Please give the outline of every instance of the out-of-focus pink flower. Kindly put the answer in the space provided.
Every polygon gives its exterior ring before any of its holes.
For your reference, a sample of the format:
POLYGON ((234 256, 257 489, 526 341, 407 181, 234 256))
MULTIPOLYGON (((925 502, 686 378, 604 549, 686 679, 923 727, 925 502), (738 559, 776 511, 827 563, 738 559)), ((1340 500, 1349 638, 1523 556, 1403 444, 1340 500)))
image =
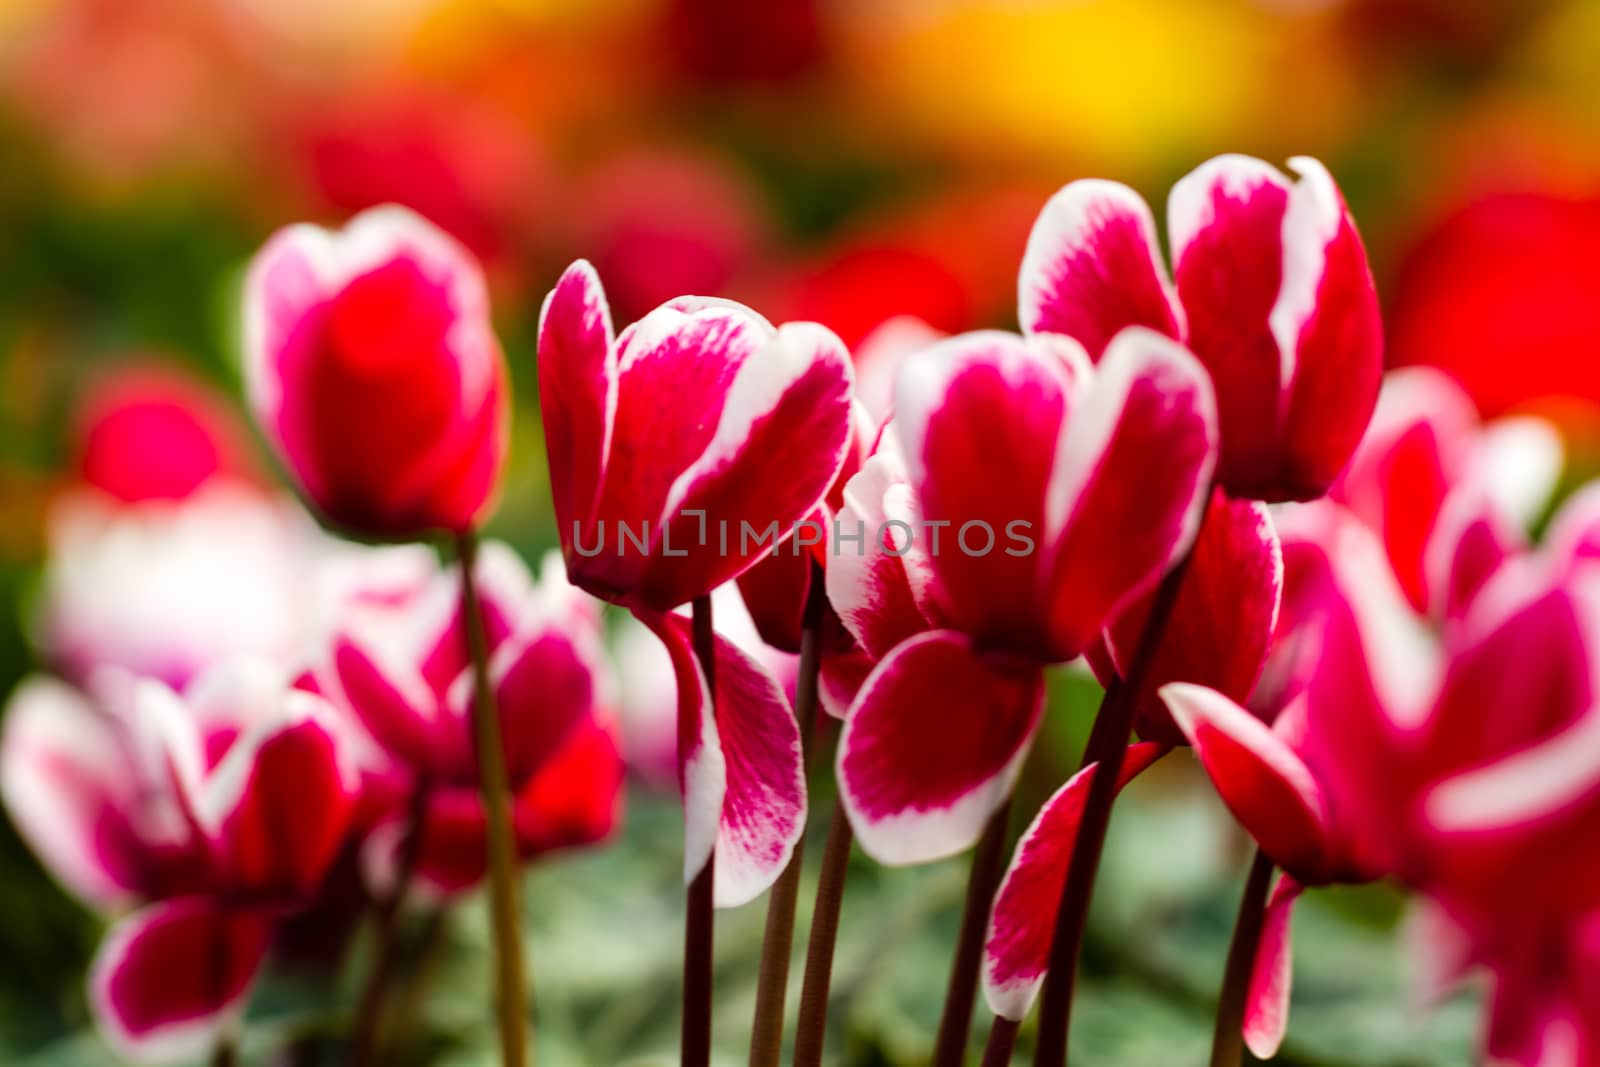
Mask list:
POLYGON ((837 252, 795 282, 791 300, 796 317, 819 321, 835 331, 853 351, 884 323, 900 317, 913 317, 946 334, 973 326, 976 310, 965 281, 942 259, 908 243, 865 240, 837 252))
POLYGON ((206 666, 237 655, 256 656, 290 668, 314 653, 345 602, 400 596, 419 583, 429 552, 409 546, 375 549, 341 543, 323 535, 293 501, 217 478, 183 500, 150 500, 130 505, 87 490, 60 497, 51 515, 50 548, 39 597, 35 638, 46 658, 68 679, 86 686, 96 672, 105 668, 158 678, 180 688, 206 666))
POLYGON ((1014 781, 1042 711, 1042 666, 1074 658, 1093 642, 1106 622, 1151 587, 1193 541, 1216 458, 1215 406, 1209 382, 1196 361, 1175 342, 1141 327, 1118 335, 1096 369, 1076 343, 1055 335, 1026 338, 995 332, 962 335, 945 341, 907 367, 899 380, 896 415, 874 455, 848 485, 826 576, 830 601, 864 653, 876 662, 847 718, 839 747, 840 795, 865 851, 885 863, 925 862, 969 847, 1014 781))
POLYGON ((483 516, 496 485, 506 446, 507 389, 501 351, 492 330, 482 274, 469 255, 453 240, 405 208, 385 207, 363 212, 337 233, 302 224, 279 231, 258 254, 250 267, 245 294, 246 375, 251 404, 262 428, 305 496, 332 522, 370 536, 407 540, 431 529, 466 530, 483 516))
POLYGON ((1156 245, 1154 222, 1146 202, 1122 184, 1096 180, 1074 181, 1049 201, 1030 237, 1019 280, 1019 316, 1024 332, 1063 334, 1078 340, 1096 361, 1117 332, 1128 325, 1144 325, 1186 343, 1215 381, 1221 429, 1220 483, 1235 497, 1272 501, 1311 499, 1322 495, 1347 463, 1371 416, 1382 370, 1382 339, 1377 300, 1364 249, 1333 179, 1319 162, 1301 156, 1290 163, 1301 179, 1294 183, 1262 161, 1230 154, 1207 162, 1174 185, 1167 207, 1175 283, 1169 281, 1156 245))
POLYGON ((158 365, 127 365, 95 381, 80 400, 75 420, 76 472, 80 481, 121 501, 174 500, 185 498, 219 475, 246 480, 254 475, 243 428, 221 399, 198 382, 158 365))
POLYGON ((899 315, 884 322, 865 335, 853 351, 856 375, 856 395, 872 420, 880 426, 892 416, 894 384, 905 360, 930 348, 948 334, 911 315, 899 315))
POLYGON ((1563 445, 1552 426, 1535 417, 1505 418, 1481 425, 1469 397, 1442 372, 1418 366, 1395 371, 1385 383, 1372 421, 1349 466, 1331 490, 1331 496, 1345 504, 1381 537, 1396 576, 1415 610, 1441 618, 1463 614, 1474 596, 1506 557, 1528 548, 1528 528, 1542 511, 1560 473, 1563 445))
POLYGON ((0 754, 0 788, 15 823, 62 883, 99 907, 145 903, 110 929, 89 973, 91 1002, 101 1030, 130 1057, 146 1062, 177 1062, 201 1056, 239 1013, 268 949, 276 923, 309 901, 341 846, 355 805, 355 776, 345 761, 338 722, 322 699, 287 688, 282 671, 239 660, 202 674, 181 698, 159 681, 120 679, 98 706, 58 682, 30 681, 13 697, 0 754))
POLYGON ((573 180, 569 241, 586 251, 600 276, 605 277, 608 302, 618 317, 631 320, 683 293, 720 294, 747 265, 763 243, 765 225, 761 203, 749 180, 729 163, 702 151, 649 149, 612 156, 573 180))
MULTIPOLYGON (((1352 557, 1336 545, 1329 548, 1331 568, 1338 576, 1325 607, 1313 671, 1301 697, 1269 727, 1212 689, 1169 685, 1162 694, 1230 809, 1286 874, 1272 908, 1295 887, 1394 873, 1459 916, 1538 916, 1557 925, 1590 914, 1600 899, 1600 867, 1587 849, 1572 846, 1600 814, 1600 718, 1593 703, 1597 605, 1592 576, 1531 557, 1510 561, 1491 580, 1449 638, 1442 665, 1408 607, 1393 596, 1377 604, 1373 570, 1351 573, 1352 557)), ((1246 1038, 1259 1056, 1275 1050, 1287 1013, 1287 963, 1270 956, 1287 944, 1287 918, 1276 919, 1285 927, 1264 943, 1256 974, 1262 996, 1246 1015, 1246 1038)))
POLYGON ((1591 403, 1600 393, 1600 370, 1586 354, 1600 348, 1600 320, 1594 313, 1600 285, 1594 266, 1600 259, 1600 202, 1529 193, 1486 197, 1470 204, 1444 220, 1415 246, 1397 277, 1388 321, 1392 359, 1400 364, 1432 364, 1444 369, 1467 390, 1484 416, 1493 417, 1531 401, 1570 399, 1591 403))
MULTIPOLYGON (((473 685, 461 600, 459 567, 436 574, 428 586, 406 602, 352 613, 333 641, 333 654, 312 683, 357 719, 382 753, 368 773, 374 793, 394 800, 367 840, 365 864, 370 879, 380 891, 392 886, 407 840, 408 798, 421 789, 426 800, 414 877, 428 890, 446 895, 475 887, 486 873, 485 826, 470 719, 473 685)), ((512 794, 517 841, 524 859, 560 847, 594 843, 611 833, 620 800, 621 761, 611 724, 610 683, 601 654, 597 616, 552 569, 537 586, 511 550, 492 542, 484 548, 475 576, 481 590, 490 669, 512 794)))
POLYGON ((443 93, 419 84, 380 81, 358 93, 303 102, 290 117, 289 146, 296 152, 291 162, 303 171, 317 213, 349 214, 391 202, 413 210, 457 239, 486 264, 496 281, 511 266, 515 251, 531 241, 549 180, 528 130, 484 100, 443 93))
POLYGON ((751 566, 819 505, 845 461, 850 435, 850 364, 836 336, 812 323, 790 323, 776 330, 756 313, 732 302, 684 297, 662 306, 616 336, 600 281, 586 262, 570 266, 543 306, 539 358, 540 391, 555 508, 567 569, 574 584, 602 598, 653 612, 667 611, 708 592, 751 566))

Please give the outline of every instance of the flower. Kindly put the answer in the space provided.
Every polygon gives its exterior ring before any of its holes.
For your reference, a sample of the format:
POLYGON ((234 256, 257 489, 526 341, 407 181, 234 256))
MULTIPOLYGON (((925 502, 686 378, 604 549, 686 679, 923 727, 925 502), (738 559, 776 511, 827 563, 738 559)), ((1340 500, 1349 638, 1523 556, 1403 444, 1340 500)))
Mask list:
POLYGON ((1527 530, 1545 506, 1560 474, 1563 449, 1554 427, 1535 417, 1505 417, 1481 424, 1471 400, 1448 376, 1430 367, 1413 367, 1392 372, 1384 383, 1372 421, 1349 465, 1329 494, 1346 505, 1380 535, 1395 573, 1414 609, 1441 618, 1459 617, 1505 557, 1528 549, 1527 530))
POLYGON ((846 487, 839 531, 825 576, 830 600, 863 651, 876 662, 850 710, 838 747, 840 796, 864 850, 883 863, 920 863, 958 852, 974 842, 995 806, 1009 793, 1042 711, 1042 667, 1073 658, 1095 641, 1106 622, 1152 586, 1194 540, 1215 460, 1215 407, 1206 374, 1180 344, 1139 327, 1117 336, 1096 369, 1078 345, 1062 337, 979 332, 949 339, 918 358, 899 378, 895 417, 874 454, 846 487), (858 547, 843 546, 846 529, 858 547))
POLYGON ((172 370, 153 365, 132 364, 95 380, 81 399, 76 414, 76 472, 81 482, 123 502, 184 499, 220 476, 249 481, 253 474, 243 431, 232 412, 204 386, 172 370))
POLYGON ((462 531, 473 526, 489 505, 505 452, 507 394, 501 351, 490 326, 484 281, 476 264, 455 241, 406 209, 390 206, 363 211, 338 233, 303 224, 282 229, 262 248, 249 267, 244 300, 245 369, 251 407, 264 432, 306 498, 329 520, 366 536, 407 540, 430 530, 462 531))
MULTIPOLYGON (((422 791, 421 841, 415 844, 415 883, 436 894, 454 894, 477 886, 487 874, 486 831, 470 717, 474 690, 461 602, 459 567, 437 573, 421 591, 404 602, 351 611, 332 641, 332 652, 311 683, 362 725, 378 750, 367 762, 368 792, 387 801, 365 846, 364 866, 376 891, 386 891, 394 885, 408 843, 410 797, 422 791)), ((610 683, 601 653, 598 614, 549 567, 537 586, 508 547, 486 543, 475 572, 483 607, 490 672, 512 796, 513 821, 519 853, 526 859, 560 847, 593 843, 609 836, 617 816, 622 768, 610 712, 610 683)))
MULTIPOLYGON (((1257 1055, 1269 1055, 1282 1037, 1288 1005, 1287 911, 1299 886, 1365 880, 1391 871, 1456 915, 1475 917, 1497 936, 1522 928, 1519 916, 1537 916, 1544 927, 1579 921, 1600 903, 1600 873, 1584 849, 1571 847, 1600 814, 1600 715, 1592 701, 1597 616, 1593 575, 1531 556, 1506 563, 1476 599, 1439 655, 1387 575, 1375 542, 1363 553, 1347 542, 1327 548, 1333 582, 1321 623, 1316 666, 1301 696, 1270 727, 1223 696, 1200 686, 1170 685, 1161 693, 1228 807, 1285 874, 1269 907, 1268 932, 1258 958, 1244 1036, 1257 1055)), ((1494 1017, 1506 1006, 1497 993, 1494 1017)))
POLYGON ((1382 370, 1382 337, 1376 295, 1362 244, 1332 178, 1321 164, 1304 156, 1290 161, 1301 180, 1292 183, 1266 162, 1229 154, 1210 160, 1174 185, 1167 205, 1175 284, 1169 281, 1155 244, 1155 226, 1149 208, 1133 190, 1111 181, 1087 180, 1070 183, 1047 204, 1030 236, 1019 279, 1019 318, 1025 333, 1061 333, 1078 340, 1096 361, 1122 327, 1140 324, 1184 342, 1210 373, 1216 388, 1221 440, 1218 480, 1235 497, 1272 501, 1311 499, 1322 495, 1347 463, 1372 414, 1382 370))
POLYGON ((755 313, 733 302, 686 297, 666 303, 615 337, 603 289, 591 267, 581 260, 568 269, 543 305, 540 330, 539 380, 554 503, 567 569, 572 582, 595 596, 658 613, 688 602, 748 569, 819 504, 843 465, 850 434, 850 368, 848 355, 835 336, 812 323, 791 323, 775 329, 755 313))
POLYGON ((96 705, 57 681, 27 682, 13 698, 0 751, 4 803, 26 838, 64 885, 101 908, 143 904, 111 927, 90 971, 90 999, 98 1026, 125 1055, 143 1062, 177 1062, 201 1056, 242 1009, 279 921, 310 901, 343 843, 355 803, 355 778, 346 765, 338 720, 321 698, 288 689, 281 672, 257 662, 235 660, 206 671, 180 696, 156 680, 129 681, 96 705))

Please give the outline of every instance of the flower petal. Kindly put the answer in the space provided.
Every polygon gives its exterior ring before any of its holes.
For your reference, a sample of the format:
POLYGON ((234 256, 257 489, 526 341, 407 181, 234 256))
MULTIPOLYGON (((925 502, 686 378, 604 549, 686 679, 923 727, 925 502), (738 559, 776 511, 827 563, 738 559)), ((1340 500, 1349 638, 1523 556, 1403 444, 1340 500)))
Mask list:
POLYGON ((1157 251, 1153 216, 1143 199, 1126 186, 1102 180, 1080 180, 1067 185, 1047 203, 1030 234, 1019 277, 1019 320, 1025 333, 1050 332, 1078 340, 1092 359, 1098 360, 1113 337, 1125 327, 1140 324, 1180 340, 1183 335, 1183 316, 1157 251))
MULTIPOLYGON (((1283 579, 1283 561, 1277 537, 1265 505, 1256 502, 1231 500, 1219 489, 1214 494, 1150 674, 1152 691, 1169 682, 1188 682, 1205 685, 1242 704, 1248 699, 1260 675, 1275 627, 1283 579)), ((1122 612, 1107 630, 1109 651, 1119 676, 1144 635, 1152 593, 1122 612)), ((1137 713, 1140 737, 1179 745, 1185 740, 1154 695, 1137 713)))
POLYGON ((437 699, 421 677, 414 671, 381 650, 381 646, 352 631, 337 639, 333 655, 333 669, 339 692, 339 703, 350 711, 384 751, 413 768, 426 768, 435 765, 437 732, 437 699))
POLYGON ((1069 658, 1087 647, 1115 613, 1157 583, 1165 569, 1189 549, 1203 515, 1216 456, 1215 401, 1203 368, 1180 346, 1151 331, 1134 328, 1119 335, 1108 348, 1078 417, 1070 424, 1050 482, 1048 514, 1057 516, 1043 543, 1052 553, 1047 590, 1050 646, 1058 659, 1069 658))
POLYGON ((608 302, 595 271, 587 261, 579 260, 570 265, 544 301, 540 316, 538 354, 539 393, 552 495, 559 535, 570 559, 572 538, 577 536, 592 544, 593 537, 587 533, 605 473, 617 403, 618 358, 608 302))
POLYGON ((130 819, 136 792, 132 762, 109 719, 97 712, 77 690, 46 677, 25 679, 8 701, 0 744, 0 796, 15 827, 50 872, 70 891, 95 907, 110 908, 133 901, 145 887, 144 846, 130 819))
MULTIPOLYGON (((1019 1022, 1026 1014, 1045 975, 1061 895, 1067 876, 1076 836, 1096 764, 1089 764, 1078 772, 1048 800, 1018 842, 1011 864, 1000 886, 989 921, 984 951, 983 983, 987 1001, 996 1015, 1019 1022)), ((1117 785, 1118 791, 1168 750, 1157 743, 1139 743, 1128 748, 1117 785)))
POLYGON ((214 830, 218 844, 220 875, 231 889, 293 897, 310 893, 317 886, 343 844, 355 806, 355 777, 344 767, 335 734, 327 723, 334 713, 319 697, 291 690, 282 697, 282 719, 255 726, 236 741, 206 781, 199 800, 201 823, 214 830))
MULTIPOLYGON (((652 561, 672 487, 713 443, 741 368, 772 339, 771 327, 754 312, 728 302, 683 309, 663 305, 623 331, 618 342, 618 379, 610 443, 595 512, 597 540, 572 547, 567 553, 569 574, 575 585, 612 600, 633 593, 652 561), (618 524, 625 524, 632 540, 618 524)), ((672 551, 681 551, 689 542, 682 537, 672 551)), ((562 530, 564 545, 572 531, 562 530)))
POLYGON ((720 739, 717 718, 710 711, 710 695, 688 633, 669 616, 636 612, 638 619, 660 638, 670 657, 677 687, 677 756, 678 778, 685 809, 685 883, 691 881, 711 858, 718 840, 728 786, 727 762, 720 739))
POLYGON ((89 991, 96 1021, 109 1041, 132 1060, 153 1063, 198 1061, 210 1052, 220 1032, 242 1013, 252 983, 265 957, 272 930, 268 915, 255 910, 232 909, 208 898, 182 897, 147 907, 119 921, 103 939, 89 973, 89 991))
POLYGON ((1247 994, 1243 1030, 1245 1044, 1256 1058, 1266 1060, 1276 1055, 1287 1029, 1292 978, 1291 929, 1293 906, 1303 887, 1291 876, 1285 875, 1280 878, 1268 903, 1247 994))
POLYGON ((1330 867, 1328 818, 1322 788, 1304 762, 1273 730, 1225 696, 1200 686, 1174 682, 1160 691, 1177 725, 1188 738, 1223 802, 1274 862, 1303 881, 1323 881, 1330 867))
MULTIPOLYGON (((1043 647, 1041 576, 1053 526, 1060 524, 1051 511, 1050 490, 1067 424, 1091 371, 1079 348, 1061 339, 1027 339, 995 331, 958 335, 931 348, 899 378, 894 428, 904 448, 906 466, 920 506, 920 528, 914 532, 934 575, 933 598, 943 618, 984 647, 1036 654, 1043 660, 1065 659, 1076 652, 1043 647)), ((857 497, 870 514, 873 502, 857 497)))
POLYGON ((841 799, 864 852, 886 865, 924 863, 963 851, 976 841, 992 812, 1010 793, 1042 713, 1043 687, 1039 669, 1030 665, 1008 665, 983 658, 964 634, 937 630, 905 641, 875 668, 848 714, 838 746, 837 770, 841 799))
POLYGON ((1375 406, 1383 370, 1383 333, 1376 291, 1365 250, 1339 191, 1321 162, 1300 156, 1289 161, 1298 175, 1283 222, 1284 282, 1268 321, 1285 359, 1286 403, 1279 408, 1284 435, 1281 468, 1273 492, 1260 494, 1262 499, 1308 499, 1322 494, 1342 470, 1361 437, 1375 406))
POLYGON ((621 817, 624 766, 614 731, 593 716, 579 722, 551 758, 530 778, 516 796, 513 817, 521 853, 530 858, 558 849, 597 843, 610 835, 621 817))
MULTIPOLYGON (((672 484, 639 596, 645 604, 664 609, 683 604, 733 578, 757 562, 768 549, 757 538, 770 529, 783 539, 822 502, 842 467, 851 438, 851 363, 842 343, 827 329, 810 323, 788 323, 737 369, 713 436, 702 453, 672 484)), ((811 543, 822 544, 826 530, 815 530, 811 543)))

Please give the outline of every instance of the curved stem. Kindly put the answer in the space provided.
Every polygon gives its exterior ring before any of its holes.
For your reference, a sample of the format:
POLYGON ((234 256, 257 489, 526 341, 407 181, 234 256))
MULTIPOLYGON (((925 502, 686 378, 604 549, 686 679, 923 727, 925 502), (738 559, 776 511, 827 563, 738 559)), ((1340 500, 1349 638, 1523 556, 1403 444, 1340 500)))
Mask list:
POLYGON ((1005 847, 1012 797, 1008 797, 991 817, 976 847, 968 883, 956 953, 954 957, 932 1061, 934 1067, 959 1067, 964 1062, 983 951, 983 945, 993 901, 1005 868, 1005 847))
POLYGON ((832 813, 825 845, 810 933, 796 1029, 794 1067, 818 1067, 822 1060, 833 962, 848 861, 853 842, 853 831, 841 805, 836 805, 832 813))
POLYGON ((396 949, 399 911, 420 856, 429 785, 425 780, 418 780, 414 785, 408 808, 406 830, 393 885, 378 905, 376 913, 375 952, 371 970, 360 1000, 352 1042, 351 1061, 354 1067, 368 1067, 375 1062, 383 1004, 389 988, 396 949))
POLYGON ((1239 1067, 1243 1057, 1243 1041, 1242 1028, 1248 994, 1263 926, 1274 864, 1257 848, 1243 893, 1227 958, 1216 1018, 1211 1059, 1211 1067, 1239 1067))
POLYGON ((1066 1067, 1067 1040, 1076 967, 1105 837, 1136 709, 1146 699, 1151 669, 1193 555, 1191 548, 1160 582, 1141 638, 1121 684, 1109 687, 1100 708, 1086 757, 1095 756, 1095 766, 1059 903, 1041 1001, 1039 1035, 1034 1067, 1066 1067))
MULTIPOLYGON (((750 1067, 777 1067, 780 1061, 783 1026, 799 884, 803 864, 804 840, 801 836, 784 871, 773 887, 769 899, 756 995, 749 1060, 750 1067)), ((803 613, 802 640, 796 689, 795 710, 806 768, 809 773, 818 707, 818 689, 821 654, 821 633, 826 604, 821 566, 813 560, 803 613)))
MULTIPOLYGON (((714 922, 714 878, 715 858, 713 853, 687 889, 683 986, 683 1007, 680 1062, 683 1067, 705 1067, 709 1064, 712 1020, 712 965, 714 922)), ((715 640, 710 596, 695 598, 692 610, 692 638, 694 650, 704 676, 711 707, 704 713, 716 715, 715 640)))
POLYGON ((508 1067, 523 1067, 527 1064, 525 1004, 517 861, 509 808, 509 788, 498 717, 489 678, 487 638, 475 578, 476 536, 471 530, 457 534, 456 547, 461 569, 462 607, 473 671, 472 727, 479 768, 480 786, 486 817, 491 915, 494 933, 498 1015, 502 1062, 508 1067))

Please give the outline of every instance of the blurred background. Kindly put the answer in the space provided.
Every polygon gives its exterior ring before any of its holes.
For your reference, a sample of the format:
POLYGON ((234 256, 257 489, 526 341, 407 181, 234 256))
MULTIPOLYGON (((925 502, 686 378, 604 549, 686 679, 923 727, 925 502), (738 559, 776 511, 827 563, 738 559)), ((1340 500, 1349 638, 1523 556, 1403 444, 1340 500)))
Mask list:
MULTIPOLYGON (((373 203, 402 202, 452 232, 485 262, 518 395, 512 463, 492 530, 532 559, 554 543, 537 420, 532 339, 540 301, 563 265, 581 254, 597 264, 620 323, 681 292, 749 300, 773 319, 819 319, 859 350, 898 332, 1015 325, 1015 276, 1028 228, 1050 192, 1077 176, 1119 178, 1162 206, 1171 181, 1217 152, 1320 156, 1342 184, 1371 251, 1388 324, 1390 362, 1443 366, 1489 415, 1532 410, 1556 419, 1567 439, 1569 484, 1600 469, 1600 3, 1593 0, 18 0, 0 0, 0 647, 0 693, 32 669, 50 505, 63 487, 96 478, 88 429, 108 384, 160 370, 213 393, 220 421, 237 413, 237 289, 245 260, 274 228, 302 218, 332 224, 373 203)), ((1094 925, 1078 1039, 1097 1065, 1199 1063, 1246 850, 1184 760, 1133 789, 1116 823, 1094 925)), ((674 1048, 680 830, 672 801, 639 786, 612 847, 541 866, 528 889, 537 986, 550 1063, 612 1064, 674 1048)), ((1283 1061, 1314 1066, 1466 1063, 1477 1025, 1470 996, 1423 1014, 1407 1005, 1401 901, 1378 889, 1314 894, 1299 912, 1295 1015, 1283 1061)), ((851 876, 836 986, 839 1063, 915 1064, 930 1047, 965 877, 964 863, 890 872, 861 863, 851 876)), ((58 890, 7 826, 0 833, 0 1062, 82 1064, 106 1059, 87 1027, 81 977, 101 923, 58 890)), ((480 923, 470 909, 453 924, 415 1040, 418 1062, 487 1062, 480 923)), ((742 1058, 764 908, 759 903, 721 917, 718 1027, 731 1063, 742 1058)), ((1073 764, 1094 685, 1067 673, 1042 753, 1024 780, 1036 800, 1073 764)), ((267 987, 255 1011, 266 1029, 316 1029, 318 986, 267 987)), ((264 455, 241 429, 235 463, 270 481, 264 455)))

